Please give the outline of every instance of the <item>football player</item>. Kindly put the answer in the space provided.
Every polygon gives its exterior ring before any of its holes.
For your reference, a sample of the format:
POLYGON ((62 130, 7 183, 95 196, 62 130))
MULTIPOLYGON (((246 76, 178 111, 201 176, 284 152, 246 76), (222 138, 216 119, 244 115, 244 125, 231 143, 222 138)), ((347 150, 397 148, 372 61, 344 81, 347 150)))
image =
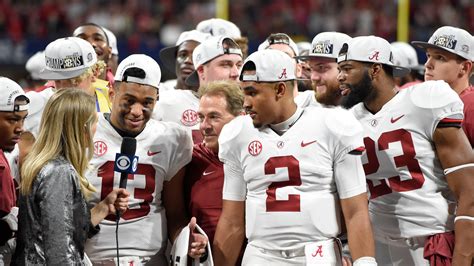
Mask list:
MULTIPOLYGON (((86 252, 93 263, 105 264, 109 263, 141 265, 147 263, 155 265, 166 265, 167 261, 164 255, 168 237, 172 243, 182 227, 186 225, 183 198, 183 184, 184 166, 191 160, 192 138, 185 129, 173 123, 150 120, 153 109, 157 99, 161 73, 159 66, 153 59, 145 55, 137 54, 128 57, 119 64, 115 77, 115 83, 110 95, 113 103, 112 113, 100 114, 96 133, 94 137, 94 156, 90 163, 90 170, 87 175, 89 180, 98 190, 91 198, 92 205, 99 202, 114 188, 118 186, 119 174, 114 172, 115 154, 119 152, 123 137, 133 137, 138 141, 136 154, 139 158, 136 173, 128 176, 127 190, 131 193, 129 204, 129 210, 120 217, 119 232, 120 262, 115 261, 116 250, 115 237, 115 216, 108 216, 101 224, 101 231, 86 243, 86 252)), ((204 251, 206 239, 196 239, 191 255, 199 255, 204 251)))
POLYGON ((372 232, 368 214, 366 186, 360 156, 363 151, 362 127, 350 113, 340 108, 331 108, 310 107, 303 109, 297 107, 293 98, 293 88, 296 81, 295 60, 279 50, 269 49, 255 52, 246 59, 240 75, 241 84, 244 94, 244 107, 248 115, 238 117, 225 125, 219 137, 219 158, 224 164, 223 210, 218 224, 214 242, 215 265, 234 264, 246 233, 248 241, 243 260, 243 265, 264 265, 341 264, 341 254, 339 242, 336 238, 341 229, 341 208, 347 227, 351 253, 357 266, 360 262, 375 266, 372 232))
POLYGON ((364 128, 366 153, 363 157, 364 168, 370 193, 369 210, 374 230, 377 262, 382 265, 434 265, 443 261, 443 266, 452 261, 453 265, 471 265, 473 256, 474 236, 473 224, 474 216, 474 183, 471 178, 474 174, 474 159, 471 147, 464 133, 460 127, 463 119, 463 103, 445 81, 430 81, 397 91, 393 76, 403 76, 409 70, 393 65, 390 44, 384 39, 373 36, 361 36, 353 39, 342 47, 338 60, 340 72, 338 77, 344 97, 341 105, 351 109, 364 128), (454 246, 454 231, 456 235, 454 246))

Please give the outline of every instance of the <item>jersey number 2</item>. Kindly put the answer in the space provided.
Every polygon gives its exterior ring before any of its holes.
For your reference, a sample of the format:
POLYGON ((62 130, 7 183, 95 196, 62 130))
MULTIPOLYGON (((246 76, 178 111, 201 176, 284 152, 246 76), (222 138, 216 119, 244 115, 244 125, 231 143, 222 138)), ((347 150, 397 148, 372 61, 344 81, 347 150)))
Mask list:
POLYGON ((266 191, 267 195, 266 204, 266 212, 300 212, 300 195, 290 194, 288 196, 288 200, 276 200, 276 189, 288 186, 298 186, 302 185, 300 173, 299 162, 295 157, 291 156, 279 156, 277 157, 272 157, 268 159, 264 166, 264 171, 265 175, 274 175, 276 172, 276 168, 287 168, 289 180, 285 181, 272 182, 266 191))
MULTIPOLYGON (((412 138, 411 133, 404 129, 399 129, 393 131, 382 133, 378 140, 378 149, 381 151, 388 149, 390 143, 399 142, 401 143, 403 154, 393 158, 396 167, 402 167, 406 166, 412 179, 402 180, 399 175, 380 180, 380 184, 374 185, 373 181, 367 179, 371 199, 387 194, 394 192, 392 191, 403 192, 421 188, 425 180, 417 159, 415 158, 416 154, 412 138), (387 181, 390 185, 390 188, 387 184, 387 181)), ((376 153, 376 143, 367 136, 364 140, 367 154, 368 162, 363 165, 366 176, 377 172, 380 165, 376 153)))

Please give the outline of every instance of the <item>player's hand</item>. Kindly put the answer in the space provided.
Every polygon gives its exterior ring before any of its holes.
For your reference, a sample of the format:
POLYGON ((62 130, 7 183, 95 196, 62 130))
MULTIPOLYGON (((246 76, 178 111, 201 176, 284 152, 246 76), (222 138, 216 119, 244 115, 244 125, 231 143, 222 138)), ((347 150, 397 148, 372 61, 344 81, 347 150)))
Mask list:
POLYGON ((345 266, 352 266, 352 263, 350 258, 346 256, 342 256, 342 265, 345 266))
POLYGON ((189 226, 190 230, 190 242, 189 240, 190 245, 188 249, 188 255, 194 259, 199 258, 206 254, 206 247, 208 243, 208 241, 207 237, 195 231, 196 227, 196 218, 192 217, 188 226, 189 226))
POLYGON ((126 190, 123 188, 115 188, 112 192, 111 191, 103 201, 108 206, 109 214, 115 214, 117 210, 121 213, 125 212, 128 208, 128 204, 130 193, 126 190))

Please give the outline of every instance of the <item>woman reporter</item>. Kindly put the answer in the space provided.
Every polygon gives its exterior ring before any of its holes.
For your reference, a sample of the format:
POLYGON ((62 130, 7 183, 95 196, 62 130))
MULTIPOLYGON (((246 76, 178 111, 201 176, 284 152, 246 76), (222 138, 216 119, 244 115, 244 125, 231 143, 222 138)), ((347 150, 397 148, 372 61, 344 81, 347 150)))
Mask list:
POLYGON ((123 189, 115 189, 102 201, 89 211, 86 199, 95 189, 84 176, 93 152, 93 143, 92 139, 97 125, 97 116, 94 98, 79 89, 66 89, 59 91, 52 96, 45 107, 41 122, 39 136, 31 151, 27 156, 21 171, 22 180, 20 186, 19 209, 19 228, 14 263, 18 265, 82 265, 84 261, 84 245, 87 238, 98 231, 98 223, 108 215, 115 213, 117 209, 122 212, 127 209, 129 193, 123 189))

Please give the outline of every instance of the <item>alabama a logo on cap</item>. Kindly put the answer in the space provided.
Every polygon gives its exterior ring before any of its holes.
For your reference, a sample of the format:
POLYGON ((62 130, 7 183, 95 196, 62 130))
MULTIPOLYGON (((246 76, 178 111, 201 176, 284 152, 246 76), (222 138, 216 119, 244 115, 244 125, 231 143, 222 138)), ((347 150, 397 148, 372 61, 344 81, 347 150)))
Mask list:
POLYGON ((313 53, 316 54, 332 54, 333 52, 333 44, 328 40, 326 41, 322 41, 315 44, 313 48, 313 53))
POLYGON ((456 46, 457 42, 454 35, 438 35, 440 36, 435 36, 433 44, 437 46, 443 47, 454 50, 456 46))

